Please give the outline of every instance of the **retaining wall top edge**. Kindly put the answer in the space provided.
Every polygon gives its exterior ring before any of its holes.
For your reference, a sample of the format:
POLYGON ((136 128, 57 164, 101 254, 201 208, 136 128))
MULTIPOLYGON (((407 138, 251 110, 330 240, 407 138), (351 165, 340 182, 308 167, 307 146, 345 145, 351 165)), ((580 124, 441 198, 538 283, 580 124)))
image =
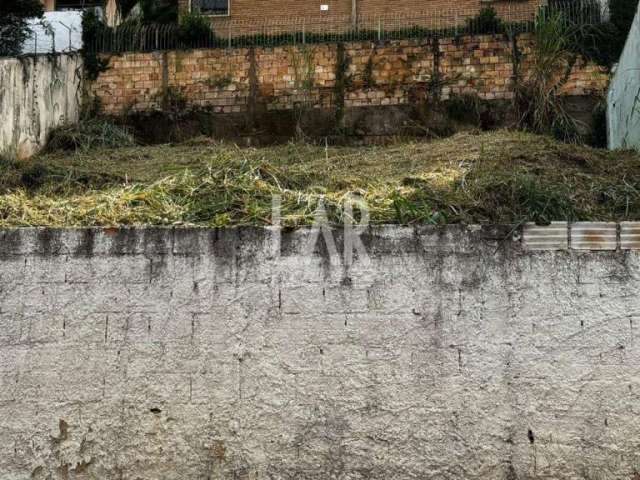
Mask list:
MULTIPOLYGON (((314 232, 313 226, 294 229, 282 229, 280 236, 275 235, 274 227, 240 226, 225 228, 188 227, 128 227, 108 228, 98 227, 76 228, 56 228, 40 227, 0 229, 0 258, 22 255, 41 255, 50 256, 63 255, 80 256, 140 254, 145 255, 179 254, 184 255, 212 254, 216 256, 232 256, 242 250, 261 252, 267 255, 275 241, 279 239, 283 253, 289 255, 303 254, 314 232)), ((367 250, 374 254, 387 252, 406 253, 428 250, 469 252, 509 240, 516 229, 513 225, 470 225, 422 226, 379 225, 360 229, 356 232, 367 250)), ((344 243, 344 228, 336 225, 329 227, 340 252, 344 243)))

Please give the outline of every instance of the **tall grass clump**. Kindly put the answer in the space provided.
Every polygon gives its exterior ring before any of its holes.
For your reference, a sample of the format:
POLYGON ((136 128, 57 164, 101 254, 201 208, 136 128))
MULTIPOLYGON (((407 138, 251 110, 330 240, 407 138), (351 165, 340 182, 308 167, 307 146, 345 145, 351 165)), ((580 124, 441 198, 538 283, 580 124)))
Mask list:
POLYGON ((52 132, 49 139, 48 146, 48 150, 88 150, 98 148, 115 148, 133 146, 135 143, 133 136, 124 128, 106 120, 100 119, 88 119, 74 125, 67 125, 59 127, 52 132))
POLYGON ((571 51, 571 42, 574 35, 573 26, 562 13, 556 12, 547 15, 542 15, 538 18, 534 34, 534 43, 529 67, 525 78, 520 78, 516 91, 517 106, 520 112, 520 126, 537 133, 550 134, 560 140, 574 142, 579 139, 579 124, 566 111, 560 93, 561 88, 567 81, 572 68, 577 59, 577 55, 571 51))

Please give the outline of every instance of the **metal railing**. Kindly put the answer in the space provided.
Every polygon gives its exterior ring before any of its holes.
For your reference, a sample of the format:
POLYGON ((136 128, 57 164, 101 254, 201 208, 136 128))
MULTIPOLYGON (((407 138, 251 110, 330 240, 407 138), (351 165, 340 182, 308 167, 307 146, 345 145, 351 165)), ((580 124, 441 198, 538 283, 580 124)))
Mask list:
POLYGON ((183 31, 176 25, 127 25, 99 30, 85 48, 96 53, 144 52, 162 50, 205 48, 227 48, 359 41, 380 41, 410 38, 444 37, 480 34, 529 32, 534 30, 536 19, 559 12, 570 21, 585 24, 598 24, 607 16, 605 10, 597 1, 581 0, 577 1, 554 1, 543 7, 536 7, 528 2, 503 4, 496 8, 497 17, 489 18, 478 15, 479 11, 463 8, 413 13, 409 15, 359 16, 355 22, 350 16, 315 17, 290 17, 278 19, 244 20, 213 19, 211 31, 195 36, 183 31))
POLYGON ((22 44, 22 55, 34 55, 78 52, 82 47, 82 29, 78 16, 78 22, 73 22, 71 18, 62 20, 49 18, 32 20, 28 23, 30 31, 29 35, 22 44))

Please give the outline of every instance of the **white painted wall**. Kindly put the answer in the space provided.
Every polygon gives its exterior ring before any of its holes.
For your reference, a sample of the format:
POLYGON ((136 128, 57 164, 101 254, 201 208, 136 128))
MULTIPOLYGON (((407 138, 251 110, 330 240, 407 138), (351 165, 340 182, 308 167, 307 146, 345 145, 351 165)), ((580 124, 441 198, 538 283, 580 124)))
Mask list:
POLYGON ((63 124, 77 122, 79 118, 81 100, 82 72, 82 59, 79 54, 62 54, 64 55, 35 56, 0 59, 0 152, 20 158, 27 158, 36 153, 46 145, 47 138, 52 129, 63 124))
POLYGON ((576 251, 528 252, 509 237, 510 227, 477 229, 454 227, 381 227, 370 230, 361 241, 372 262, 364 264, 359 256, 350 267, 329 258, 322 246, 313 256, 306 253, 311 231, 284 232, 280 248, 268 229, 188 230, 176 229, 0 230, 0 479, 34 479, 239 480, 634 479, 640 467, 640 251, 576 251))
POLYGON ((610 149, 631 148, 640 149, 640 4, 638 9, 623 52, 616 68, 609 88, 608 97, 607 121, 608 127, 608 140, 610 149))

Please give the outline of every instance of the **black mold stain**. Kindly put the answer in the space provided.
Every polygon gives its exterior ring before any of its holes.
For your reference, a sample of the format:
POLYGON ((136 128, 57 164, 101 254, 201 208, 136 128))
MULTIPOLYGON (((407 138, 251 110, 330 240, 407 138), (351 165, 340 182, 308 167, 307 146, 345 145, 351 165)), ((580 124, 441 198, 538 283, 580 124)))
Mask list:
POLYGON ((161 255, 168 254, 172 248, 173 238, 173 229, 161 228, 148 228, 148 227, 143 230, 144 253, 148 255, 161 255))
POLYGON ((150 282, 157 279, 162 277, 162 275, 165 271, 167 266, 166 255, 158 255, 153 257, 147 257, 149 260, 149 264, 150 282))
POLYGON ((86 229, 82 231, 80 240, 77 246, 74 251, 74 256, 79 257, 92 257, 93 255, 95 243, 95 235, 96 231, 93 229, 86 229))
POLYGON ((60 240, 61 232, 60 230, 48 228, 44 228, 37 231, 38 252, 42 255, 46 257, 59 254, 62 248, 62 244, 60 240))
POLYGON ((219 229, 217 228, 209 232, 209 252, 215 259, 217 264, 219 262, 224 267, 231 268, 235 263, 237 236, 237 229, 219 229))
POLYGON ((108 235, 112 235, 114 236, 112 244, 110 248, 110 255, 122 255, 134 253, 138 240, 138 231, 134 228, 120 228, 115 230, 111 229, 105 231, 108 235))
POLYGON ((0 259, 5 259, 11 256, 11 255, 19 253, 22 242, 21 233, 19 229, 10 230, 4 231, 0 233, 0 259))

